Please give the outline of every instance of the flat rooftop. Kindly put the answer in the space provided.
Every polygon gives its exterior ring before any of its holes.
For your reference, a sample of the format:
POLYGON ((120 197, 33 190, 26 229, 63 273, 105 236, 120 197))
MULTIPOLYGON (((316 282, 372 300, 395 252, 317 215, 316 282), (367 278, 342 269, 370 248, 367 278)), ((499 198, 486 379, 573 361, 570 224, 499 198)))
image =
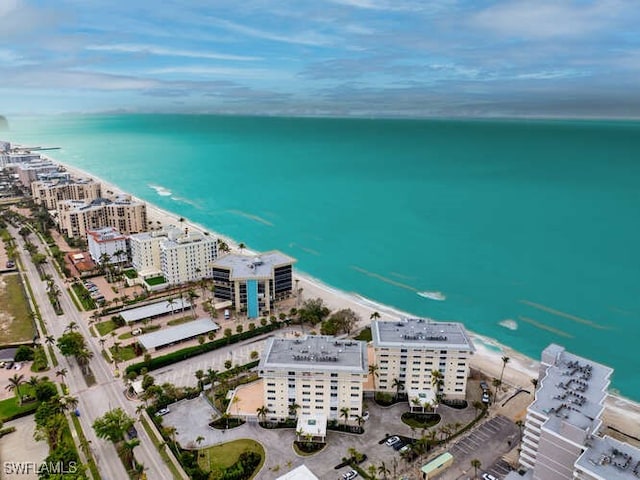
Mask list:
POLYGON ((598 426, 613 369, 565 351, 563 347, 552 344, 543 351, 542 357, 543 363, 547 363, 546 373, 540 381, 535 394, 535 399, 529 409, 541 416, 548 416, 549 420, 545 422, 544 427, 559 433, 563 421, 583 430, 592 430, 598 426), (553 363, 545 361, 551 359, 553 363))
POLYGON ((166 301, 158 302, 131 309, 125 310, 120 313, 126 323, 130 323, 142 320, 147 318, 156 317, 187 309, 191 307, 191 304, 189 300, 181 298, 177 298, 172 301, 174 302, 166 301))
POLYGON ((597 437, 593 437, 590 442, 591 446, 580 456, 576 462, 575 466, 607 480, 628 480, 640 478, 640 449, 607 436, 603 438, 597 437))
POLYGON ((202 318, 190 322, 171 327, 159 329, 160 330, 137 337, 138 341, 144 348, 148 350, 168 345, 209 333, 220 328, 217 324, 210 319, 206 318, 202 318))
POLYGON ((281 476, 275 480, 318 480, 318 477, 311 472, 305 465, 300 465, 300 466, 281 476))
POLYGON ((309 335, 296 339, 292 339, 275 337, 270 339, 265 349, 259 364, 259 370, 280 369, 295 369, 307 371, 339 371, 364 374, 368 373, 367 351, 366 342, 353 340, 339 340, 331 336, 315 336, 309 335))
POLYGON ((399 321, 383 321, 375 320, 371 322, 372 338, 375 347, 405 347, 435 349, 445 349, 474 352, 475 348, 463 325, 455 322, 435 322, 428 319, 406 318, 399 321))
POLYGON ((212 264, 212 268, 224 268, 230 270, 230 280, 265 279, 270 279, 273 274, 273 269, 278 267, 295 263, 295 259, 284 254, 278 251, 271 251, 256 255, 244 255, 232 253, 219 257, 212 264))
POLYGON ((104 228, 93 230, 87 231, 87 235, 91 236, 96 242, 102 242, 120 240, 124 240, 127 238, 113 227, 104 227, 104 228))

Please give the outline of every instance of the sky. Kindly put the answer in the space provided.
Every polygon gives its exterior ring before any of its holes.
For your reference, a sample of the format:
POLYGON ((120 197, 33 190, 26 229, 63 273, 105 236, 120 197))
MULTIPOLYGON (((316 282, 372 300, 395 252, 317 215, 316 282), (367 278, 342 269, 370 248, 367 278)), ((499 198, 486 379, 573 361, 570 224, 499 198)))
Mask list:
POLYGON ((0 115, 82 112, 157 112, 292 115, 418 117, 445 116, 640 117, 640 1, 634 0, 128 0, 0 0, 0 115))

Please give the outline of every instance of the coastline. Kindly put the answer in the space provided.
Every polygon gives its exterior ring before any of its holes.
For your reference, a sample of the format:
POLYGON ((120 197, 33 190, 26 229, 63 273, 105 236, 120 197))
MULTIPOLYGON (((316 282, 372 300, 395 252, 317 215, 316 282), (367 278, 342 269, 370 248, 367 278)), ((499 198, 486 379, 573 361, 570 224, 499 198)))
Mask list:
MULTIPOLYGON (((503 383, 526 390, 532 390, 531 378, 537 378, 540 362, 506 346, 493 339, 467 330, 476 348, 471 360, 471 367, 490 377, 499 378, 502 367, 502 357, 507 356, 510 360, 504 371, 503 383)), ((348 292, 337 289, 310 275, 296 269, 295 277, 299 282, 303 299, 320 297, 331 310, 350 308, 362 318, 357 328, 369 325, 372 312, 378 312, 383 320, 394 320, 414 315, 390 306, 382 304, 353 292, 348 292)), ((232 250, 238 250, 238 242, 233 239, 170 211, 161 208, 150 202, 123 191, 120 187, 97 176, 43 154, 42 156, 63 167, 74 176, 94 179, 102 184, 104 191, 109 190, 115 193, 127 194, 137 201, 144 202, 147 207, 147 221, 179 225, 179 219, 184 218, 183 225, 193 230, 210 233, 226 242, 232 250)), ((634 437, 640 438, 640 403, 611 392, 606 399, 603 423, 634 437)), ((246 247, 243 251, 250 254, 258 253, 246 247)))

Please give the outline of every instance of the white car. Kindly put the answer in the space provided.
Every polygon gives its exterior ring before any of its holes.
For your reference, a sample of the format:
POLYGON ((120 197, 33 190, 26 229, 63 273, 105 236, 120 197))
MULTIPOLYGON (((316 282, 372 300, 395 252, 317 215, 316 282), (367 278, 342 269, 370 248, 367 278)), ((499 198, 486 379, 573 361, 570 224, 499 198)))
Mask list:
POLYGON ((482 475, 482 479, 485 480, 496 480, 498 479, 494 476, 488 473, 485 473, 482 475))
POLYGON ((20 370, 22 367, 23 366, 22 363, 15 363, 14 368, 16 370, 20 370))
POLYGON ((354 470, 352 470, 342 475, 343 480, 351 480, 356 477, 358 476, 358 472, 354 470))
POLYGON ((162 416, 168 414, 170 411, 168 407, 166 407, 161 409, 156 412, 157 415, 162 416))
POLYGON ((369 411, 364 411, 363 416, 362 414, 362 419, 363 417, 364 421, 366 421, 370 418, 370 414, 369 411))
POLYGON ((388 446, 392 446, 399 442, 400 442, 400 438, 397 436, 393 436, 389 438, 388 438, 385 443, 388 446))

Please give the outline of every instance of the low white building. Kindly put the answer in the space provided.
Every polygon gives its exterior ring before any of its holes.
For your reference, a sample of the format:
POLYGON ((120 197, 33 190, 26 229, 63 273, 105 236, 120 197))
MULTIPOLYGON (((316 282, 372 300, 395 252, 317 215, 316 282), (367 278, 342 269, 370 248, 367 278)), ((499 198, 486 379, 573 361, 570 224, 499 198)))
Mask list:
POLYGON ((103 259, 109 264, 117 264, 127 262, 127 238, 111 226, 96 230, 89 230, 87 233, 88 247, 91 257, 96 264, 102 263, 103 259))

